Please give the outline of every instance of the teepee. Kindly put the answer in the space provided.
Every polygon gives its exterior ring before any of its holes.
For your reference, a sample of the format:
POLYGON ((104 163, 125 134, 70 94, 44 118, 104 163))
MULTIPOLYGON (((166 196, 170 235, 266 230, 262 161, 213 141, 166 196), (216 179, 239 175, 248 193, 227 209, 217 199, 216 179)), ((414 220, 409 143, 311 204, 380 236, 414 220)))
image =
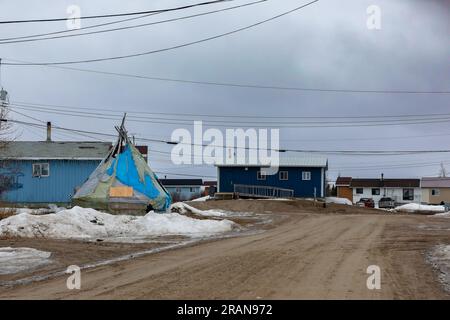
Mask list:
POLYGON ((150 168, 141 154, 130 141, 126 130, 124 126, 125 116, 124 117, 121 126, 116 128, 119 134, 117 142, 106 157, 75 194, 72 200, 74 205, 102 210, 106 210, 112 213, 119 213, 136 214, 148 212, 149 210, 162 211, 166 211, 169 207, 171 203, 171 198, 164 186, 160 184, 156 175, 150 168))

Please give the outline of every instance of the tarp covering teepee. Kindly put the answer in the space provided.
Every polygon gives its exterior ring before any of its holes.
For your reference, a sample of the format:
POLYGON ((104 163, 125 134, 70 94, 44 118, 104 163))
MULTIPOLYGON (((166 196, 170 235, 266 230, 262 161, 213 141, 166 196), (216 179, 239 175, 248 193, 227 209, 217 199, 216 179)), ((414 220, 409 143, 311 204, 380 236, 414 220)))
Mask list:
POLYGON ((122 212, 141 212, 145 210, 152 209, 158 211, 164 211, 171 205, 171 198, 168 192, 160 183, 156 175, 154 174, 141 154, 129 140, 124 125, 123 121, 121 127, 116 127, 119 133, 119 139, 108 155, 100 164, 78 191, 77 191, 72 200, 73 204, 98 209, 122 212))

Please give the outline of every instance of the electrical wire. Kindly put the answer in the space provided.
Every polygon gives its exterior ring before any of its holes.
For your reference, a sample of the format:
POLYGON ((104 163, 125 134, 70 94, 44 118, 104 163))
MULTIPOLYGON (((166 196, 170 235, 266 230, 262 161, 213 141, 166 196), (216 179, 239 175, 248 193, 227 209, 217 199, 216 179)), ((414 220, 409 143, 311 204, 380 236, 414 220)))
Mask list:
POLYGON ((269 0, 259 0, 253 2, 212 11, 180 17, 168 19, 147 23, 135 25, 95 31, 73 34, 57 36, 46 37, 34 39, 28 39, 24 40, 20 39, 16 40, 0 41, 0 45, 40 41, 45 40, 52 40, 56 39, 76 37, 89 35, 100 34, 111 32, 120 31, 150 26, 171 22, 179 21, 212 14, 227 11, 258 4, 269 0))
POLYGON ((313 4, 320 0, 315 0, 310 2, 279 14, 252 24, 223 33, 193 41, 188 42, 181 44, 164 48, 148 51, 125 55, 101 58, 81 60, 66 61, 54 62, 44 62, 22 63, 4 63, 4 65, 17 66, 38 66, 43 65, 47 66, 56 65, 67 65, 87 63, 125 59, 149 55, 158 53, 165 52, 190 46, 206 42, 231 35, 250 29, 282 17, 297 11, 313 4))
MULTIPOLYGON (((78 17, 75 19, 84 20, 104 18, 109 18, 127 16, 141 15, 143 14, 158 13, 175 11, 213 4, 225 2, 232 1, 234 0, 215 0, 211 1, 182 6, 178 7, 162 9, 141 11, 124 13, 108 14, 101 15, 83 16, 78 17)), ((8 24, 31 23, 52 22, 72 20, 66 17, 61 18, 34 19, 18 20, 6 20, 0 21, 0 24, 8 24)))

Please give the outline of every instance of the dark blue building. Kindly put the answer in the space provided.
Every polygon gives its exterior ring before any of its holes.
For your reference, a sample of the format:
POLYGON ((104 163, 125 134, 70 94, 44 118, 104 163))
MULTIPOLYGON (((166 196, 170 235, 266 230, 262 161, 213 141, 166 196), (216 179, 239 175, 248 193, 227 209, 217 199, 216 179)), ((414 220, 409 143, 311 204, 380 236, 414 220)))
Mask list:
POLYGON ((239 165, 235 164, 229 165, 225 164, 217 165, 218 187, 218 192, 236 192, 236 185, 243 186, 258 186, 288 189, 293 191, 293 196, 298 198, 315 197, 325 197, 326 183, 326 174, 328 167, 328 160, 324 157, 311 157, 306 156, 295 158, 280 158, 279 170, 276 174, 268 175, 264 174, 265 167, 258 165, 239 165))
POLYGON ((70 203, 76 189, 83 184, 107 154, 111 147, 111 143, 99 142, 91 142, 15 141, 7 144, 0 152, 0 201, 11 203, 27 204, 70 203))

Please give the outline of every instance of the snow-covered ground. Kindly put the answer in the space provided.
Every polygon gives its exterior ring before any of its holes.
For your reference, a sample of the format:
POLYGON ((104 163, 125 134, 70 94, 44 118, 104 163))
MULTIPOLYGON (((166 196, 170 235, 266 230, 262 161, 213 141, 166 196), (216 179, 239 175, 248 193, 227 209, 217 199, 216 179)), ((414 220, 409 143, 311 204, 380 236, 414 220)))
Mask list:
POLYGON ((75 207, 71 209, 59 211, 58 213, 45 215, 34 215, 27 213, 22 213, 0 220, 0 236, 35 237, 62 239, 85 239, 90 240, 101 239, 112 241, 130 241, 167 235, 180 235, 192 237, 201 237, 214 235, 230 231, 237 226, 234 222, 225 219, 219 220, 200 220, 174 213, 161 214, 150 212, 144 216, 140 217, 125 215, 113 215, 101 212, 88 208, 75 207))
POLYGON ((325 199, 326 203, 333 203, 338 204, 351 205, 349 206, 353 205, 351 201, 350 200, 346 198, 330 197, 326 197, 325 199))
POLYGON ((430 212, 437 213, 442 213, 446 211, 444 206, 425 205, 413 203, 409 203, 395 208, 395 211, 405 212, 412 213, 430 212))
POLYGON ((17 273, 26 270, 35 268, 49 263, 51 254, 50 252, 41 251, 31 248, 20 248, 2 247, 0 250, 0 275, 11 274, 17 273))
POLYGON ((435 246, 428 256, 429 262, 440 272, 439 277, 440 280, 444 285, 449 292, 450 290, 450 245, 439 245, 435 246))

